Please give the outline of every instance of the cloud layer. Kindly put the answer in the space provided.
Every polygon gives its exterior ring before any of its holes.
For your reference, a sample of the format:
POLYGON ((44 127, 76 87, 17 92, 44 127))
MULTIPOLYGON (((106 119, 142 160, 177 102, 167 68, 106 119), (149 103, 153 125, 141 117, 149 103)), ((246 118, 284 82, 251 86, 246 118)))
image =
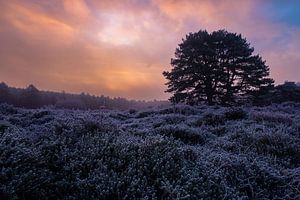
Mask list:
POLYGON ((297 16, 287 12, 288 8, 298 3, 291 0, 285 4, 268 1, 267 2, 248 0, 243 1, 227 0, 196 1, 190 0, 127 0, 122 1, 112 0, 95 1, 89 0, 56 0, 50 1, 28 0, 12 0, 8 1, 0 1, 0 81, 4 81, 11 85, 22 87, 31 83, 42 89, 49 90, 76 92, 83 91, 98 95, 102 94, 114 96, 121 96, 133 99, 165 99, 169 96, 164 93, 165 87, 162 71, 170 69, 169 63, 177 45, 187 33, 205 29, 209 31, 224 29, 234 32, 242 33, 255 48, 256 52, 261 54, 271 69, 271 76, 279 83, 288 80, 299 81, 300 65, 300 24, 294 23, 297 16), (265 12, 265 8, 270 8, 269 12, 265 12), (279 16, 276 20, 273 16, 279 16))

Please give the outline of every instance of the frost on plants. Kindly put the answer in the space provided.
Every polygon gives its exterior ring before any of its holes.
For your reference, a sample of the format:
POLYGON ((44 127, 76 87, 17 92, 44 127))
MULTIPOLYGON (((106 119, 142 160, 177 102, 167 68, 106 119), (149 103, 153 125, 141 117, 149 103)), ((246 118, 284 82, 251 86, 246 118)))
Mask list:
POLYGON ((46 108, 33 110, 19 109, 2 103, 0 110, 0 199, 202 199, 299 199, 300 181, 300 107, 293 105, 275 105, 258 109, 254 107, 229 108, 204 106, 194 107, 180 105, 140 111, 87 111, 65 110, 46 108), (290 113, 286 106, 294 108, 290 113))

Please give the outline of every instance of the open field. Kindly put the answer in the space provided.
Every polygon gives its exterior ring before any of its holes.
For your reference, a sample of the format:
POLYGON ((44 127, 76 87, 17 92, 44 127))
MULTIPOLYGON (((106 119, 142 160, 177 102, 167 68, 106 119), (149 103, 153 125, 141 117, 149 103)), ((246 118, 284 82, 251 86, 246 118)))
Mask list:
POLYGON ((251 107, 227 108, 216 106, 203 106, 193 107, 181 105, 157 109, 118 111, 85 111, 45 109, 28 110, 0 104, 0 199, 143 199, 268 199, 300 199, 300 104, 286 103, 265 107, 251 107))

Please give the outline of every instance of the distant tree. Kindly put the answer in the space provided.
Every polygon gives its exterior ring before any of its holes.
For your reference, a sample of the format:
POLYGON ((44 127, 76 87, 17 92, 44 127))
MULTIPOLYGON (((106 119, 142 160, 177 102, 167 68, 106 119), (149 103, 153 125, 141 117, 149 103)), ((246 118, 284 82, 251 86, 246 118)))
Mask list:
POLYGON ((33 85, 29 85, 24 91, 23 90, 19 99, 21 101, 19 102, 20 106, 22 106, 26 108, 37 108, 41 106, 42 106, 41 98, 41 94, 39 90, 33 85))
POLYGON ((9 88, 6 84, 2 82, 1 84, 0 82, 0 103, 10 103, 11 98, 11 94, 10 93, 9 88))
POLYGON ((73 109, 78 109, 83 110, 87 109, 83 101, 78 98, 69 98, 71 99, 62 100, 58 100, 55 105, 56 108, 60 108, 73 109))
POLYGON ((254 48, 250 47, 250 44, 240 34, 230 33, 224 30, 215 31, 211 33, 200 30, 199 32, 193 33, 189 33, 176 50, 175 57, 171 59, 171 63, 172 67, 171 71, 166 71, 162 73, 168 81, 166 84, 168 87, 167 91, 174 95, 169 99, 173 102, 183 102, 191 104, 202 102, 204 101, 210 105, 215 104, 230 104, 236 102, 238 98, 248 98, 257 95, 257 91, 263 92, 273 86, 273 80, 269 78, 269 68, 259 55, 253 55, 254 48))
POLYGON ((271 101, 275 103, 280 103, 288 101, 300 102, 300 86, 299 86, 294 82, 286 81, 285 83, 280 85, 276 86, 274 91, 271 96, 271 101))

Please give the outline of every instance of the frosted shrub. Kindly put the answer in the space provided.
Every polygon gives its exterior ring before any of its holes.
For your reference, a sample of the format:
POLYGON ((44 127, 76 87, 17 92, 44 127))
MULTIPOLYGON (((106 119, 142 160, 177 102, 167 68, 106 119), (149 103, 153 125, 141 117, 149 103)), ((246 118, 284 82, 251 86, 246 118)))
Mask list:
POLYGON ((164 135, 170 137, 175 137, 173 138, 178 139, 181 141, 185 143, 192 144, 201 144, 205 142, 207 138, 208 138, 206 133, 197 132, 196 129, 192 129, 182 125, 168 125, 155 129, 155 131, 156 133, 164 135))
POLYGON ((227 120, 241 120, 246 118, 247 116, 247 112, 245 111, 241 108, 232 108, 228 110, 224 113, 224 114, 227 120))
POLYGON ((293 121, 290 117, 289 115, 283 114, 279 114, 272 112, 253 112, 251 117, 258 122, 265 122, 278 123, 282 123, 290 125, 294 122, 293 121))
POLYGON ((266 154, 270 154, 272 156, 279 158, 285 159, 290 162, 290 165, 294 165, 298 166, 300 163, 300 140, 291 136, 288 136, 283 133, 279 133, 274 132, 276 133, 262 134, 258 134, 256 138, 255 139, 255 147, 258 153, 266 154))
POLYGON ((0 199, 299 199, 300 175, 300 136, 299 132, 300 108, 293 105, 276 105, 258 108, 252 107, 229 108, 202 106, 194 107, 181 105, 166 107, 159 109, 149 109, 132 113, 128 111, 91 111, 57 110, 49 108, 33 110, 17 109, 7 105, 0 105, 0 199), (293 106, 293 112, 284 109, 293 106))
POLYGON ((157 119, 154 123, 154 127, 159 127, 163 125, 170 124, 179 124, 185 121, 185 117, 181 115, 177 114, 167 114, 165 115, 161 115, 161 116, 158 121, 157 119))
POLYGON ((31 117, 38 119, 48 115, 49 115, 53 114, 49 111, 47 110, 40 110, 42 111, 38 111, 32 114, 34 115, 31 117))
POLYGON ((14 107, 10 105, 6 104, 0 104, 0 113, 4 115, 16 114, 18 112, 17 108, 14 107))
POLYGON ((114 113, 110 115, 111 118, 119 120, 126 120, 130 118, 131 117, 126 114, 128 113, 121 113, 117 112, 119 113, 114 113))
POLYGON ((127 112, 129 112, 129 114, 135 114, 137 111, 135 109, 131 109, 127 112))
POLYGON ((137 115, 136 117, 139 118, 145 118, 153 115, 155 113, 152 111, 140 111, 137 115))
POLYGON ((215 126, 220 125, 224 125, 225 123, 225 117, 219 114, 216 114, 211 113, 204 115, 202 121, 203 124, 206 125, 215 126))
POLYGON ((190 115, 194 115, 200 112, 195 108, 197 107, 194 107, 186 105, 177 105, 175 106, 171 106, 167 108, 162 109, 158 112, 161 114, 173 114, 190 115))

